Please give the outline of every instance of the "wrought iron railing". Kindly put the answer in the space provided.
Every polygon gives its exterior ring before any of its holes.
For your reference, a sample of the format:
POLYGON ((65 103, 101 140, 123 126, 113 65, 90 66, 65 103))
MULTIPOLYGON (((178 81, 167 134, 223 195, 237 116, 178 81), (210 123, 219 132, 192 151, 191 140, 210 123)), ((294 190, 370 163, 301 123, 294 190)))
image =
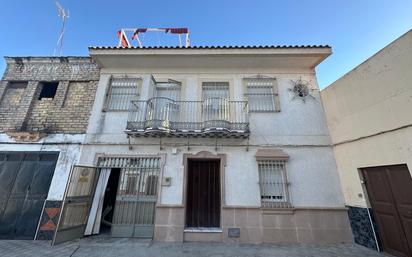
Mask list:
POLYGON ((163 97, 158 97, 143 101, 131 101, 127 125, 126 132, 130 133, 145 134, 167 134, 171 135, 192 134, 215 134, 240 135, 244 136, 249 134, 248 107, 246 101, 233 101, 223 98, 210 98, 203 101, 175 101, 171 99, 163 97))

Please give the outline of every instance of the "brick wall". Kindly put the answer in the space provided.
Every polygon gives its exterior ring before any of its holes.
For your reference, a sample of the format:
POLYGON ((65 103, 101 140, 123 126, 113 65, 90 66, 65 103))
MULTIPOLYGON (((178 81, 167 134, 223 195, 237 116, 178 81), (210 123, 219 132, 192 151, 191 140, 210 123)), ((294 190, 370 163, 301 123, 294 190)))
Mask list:
POLYGON ((0 132, 15 131, 55 133, 68 133, 72 134, 81 133, 85 133, 94 99, 99 77, 99 66, 87 57, 34 57, 20 58, 6 57, 7 67, 0 85, 0 132), (57 91, 53 98, 39 98, 44 82, 58 82, 57 91))
POLYGON ((12 130, 16 124, 13 124, 15 117, 8 114, 12 113, 16 113, 20 105, 20 102, 23 96, 25 90, 27 86, 27 83, 10 83, 9 87, 5 88, 2 99, 0 99, 0 120, 2 123, 0 126, 2 126, 8 130, 12 130))

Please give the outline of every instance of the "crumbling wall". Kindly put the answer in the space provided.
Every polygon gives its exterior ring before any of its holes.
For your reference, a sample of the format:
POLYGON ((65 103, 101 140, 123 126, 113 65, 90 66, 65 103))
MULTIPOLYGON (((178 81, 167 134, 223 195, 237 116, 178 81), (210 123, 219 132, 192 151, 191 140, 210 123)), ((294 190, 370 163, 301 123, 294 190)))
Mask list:
POLYGON ((29 132, 56 133, 69 133, 74 134, 81 133, 85 133, 94 99, 99 75, 99 66, 87 57, 44 57, 26 58, 6 57, 7 67, 6 71, 0 84, 0 132, 16 131, 29 132), (54 97, 44 98, 39 98, 43 86, 45 82, 54 82, 58 83, 57 89, 54 97))

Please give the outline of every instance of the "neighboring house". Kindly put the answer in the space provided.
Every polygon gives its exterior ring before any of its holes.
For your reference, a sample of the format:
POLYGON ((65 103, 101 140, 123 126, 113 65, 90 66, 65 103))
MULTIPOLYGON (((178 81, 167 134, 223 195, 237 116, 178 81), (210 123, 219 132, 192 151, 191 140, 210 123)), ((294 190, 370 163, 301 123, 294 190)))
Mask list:
POLYGON ((374 249, 380 249, 396 256, 412 256, 412 114, 412 29, 384 48, 373 56, 322 91, 322 98, 325 110, 346 203, 349 209, 349 216, 354 236, 355 242, 374 249))
POLYGON ((52 239, 55 224, 69 174, 71 165, 78 163, 80 152, 80 145, 84 138, 95 95, 99 73, 99 67, 89 57, 5 57, 7 67, 0 84, 0 239, 39 239, 52 239))
POLYGON ((314 68, 332 53, 329 46, 290 46, 234 47, 150 47, 144 48, 90 47, 90 55, 102 69, 92 113, 78 166, 73 169, 71 183, 66 191, 63 213, 55 240, 60 242, 83 234, 83 227, 87 225, 85 234, 108 233, 115 237, 146 237, 161 241, 232 241, 254 243, 298 243, 352 242, 352 237, 320 96, 314 68), (81 196, 83 201, 72 202, 81 196), (92 206, 89 215, 88 206, 92 206))

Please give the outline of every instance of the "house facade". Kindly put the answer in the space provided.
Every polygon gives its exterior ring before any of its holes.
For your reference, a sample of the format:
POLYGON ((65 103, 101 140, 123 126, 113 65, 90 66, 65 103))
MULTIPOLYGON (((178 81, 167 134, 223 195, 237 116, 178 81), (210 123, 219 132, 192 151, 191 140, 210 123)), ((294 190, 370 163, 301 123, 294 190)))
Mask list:
MULTIPOLYGON (((285 47, 269 46, 265 47, 192 47, 185 48, 161 47, 136 48, 90 47, 90 56, 101 68, 94 104, 77 168, 72 175, 73 184, 66 189, 67 196, 93 186, 90 181, 95 181, 95 193, 86 200, 84 206, 91 206, 91 212, 83 215, 81 209, 67 202, 67 210, 59 223, 75 228, 77 216, 83 217, 86 235, 108 232, 112 237, 146 237, 161 241, 205 241, 263 243, 312 243, 353 241, 351 233, 316 78, 315 67, 332 53, 328 46, 307 46, 285 47), (78 181, 91 185, 80 188, 78 181)), ((57 241, 65 239, 63 234, 57 241)))
POLYGON ((411 177, 412 157, 412 117, 410 113, 412 106, 411 68, 412 64, 412 31, 409 31, 322 91, 322 100, 325 108, 327 120, 346 204, 349 210, 349 216, 354 236, 355 242, 374 249, 382 250, 396 256, 412 256, 412 181, 411 177))
POLYGON ((79 161, 81 144, 84 139, 100 73, 97 64, 87 57, 5 57, 7 67, 0 83, 0 239, 51 239, 59 216, 59 212, 71 166, 79 161))

